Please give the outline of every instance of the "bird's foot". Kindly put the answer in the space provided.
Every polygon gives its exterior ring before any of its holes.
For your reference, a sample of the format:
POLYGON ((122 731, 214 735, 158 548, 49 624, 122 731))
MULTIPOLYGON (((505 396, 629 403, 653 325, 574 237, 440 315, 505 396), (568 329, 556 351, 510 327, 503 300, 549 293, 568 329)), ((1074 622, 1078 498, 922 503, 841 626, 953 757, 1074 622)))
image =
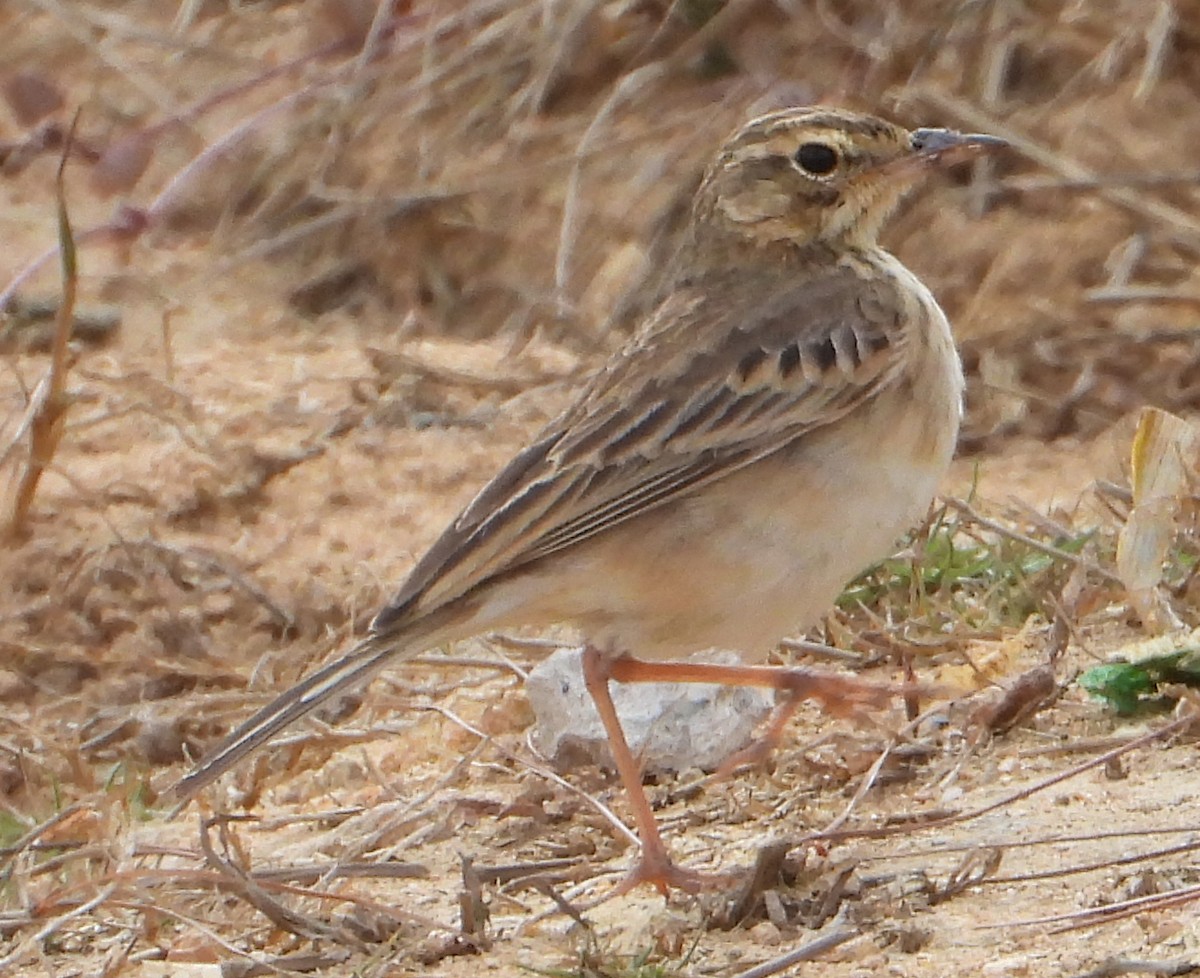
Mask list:
POLYGON ((765 767, 769 759, 779 746, 780 736, 767 733, 726 757, 717 768, 713 775, 715 780, 728 780, 738 772, 747 769, 756 769, 765 767))
POLYGON ((664 897, 668 897, 672 890, 679 890, 692 894, 735 886, 739 878, 737 874, 723 873, 705 873, 680 867, 674 864, 665 851, 657 852, 644 850, 636 866, 631 869, 613 891, 606 896, 610 898, 623 895, 643 884, 654 886, 664 897))

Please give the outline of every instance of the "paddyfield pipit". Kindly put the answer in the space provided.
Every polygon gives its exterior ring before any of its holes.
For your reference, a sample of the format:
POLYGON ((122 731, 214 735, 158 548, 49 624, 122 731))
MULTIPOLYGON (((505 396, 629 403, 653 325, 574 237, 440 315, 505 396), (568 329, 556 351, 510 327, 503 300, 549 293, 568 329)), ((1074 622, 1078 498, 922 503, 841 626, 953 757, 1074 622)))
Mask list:
POLYGON ((698 190, 668 290, 625 348, 591 379, 572 406, 547 426, 487 484, 427 552, 357 646, 282 694, 235 730, 177 786, 186 799, 278 732, 325 701, 406 656, 497 628, 573 623, 587 636, 584 676, 608 734, 641 841, 641 858, 624 883, 696 889, 710 879, 671 863, 609 695, 608 681, 718 682, 771 687, 819 699, 834 710, 879 702, 880 689, 806 669, 679 662, 697 650, 720 648, 762 659, 780 638, 815 621, 854 574, 887 554, 899 535, 923 515, 950 460, 960 423, 963 376, 947 320, 928 289, 876 240, 881 226, 905 194, 935 165, 1002 141, 938 129, 907 129, 867 115, 827 108, 794 108, 754 118, 734 133, 712 161, 698 190))

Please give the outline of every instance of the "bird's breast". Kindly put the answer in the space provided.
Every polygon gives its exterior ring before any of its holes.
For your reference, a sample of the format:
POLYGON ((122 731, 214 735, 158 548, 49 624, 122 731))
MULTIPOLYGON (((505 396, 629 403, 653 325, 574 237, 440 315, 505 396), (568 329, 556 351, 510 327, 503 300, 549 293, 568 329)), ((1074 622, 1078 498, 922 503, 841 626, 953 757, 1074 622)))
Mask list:
POLYGON ((512 610, 512 624, 574 623, 599 647, 644 658, 681 658, 708 648, 735 650, 750 658, 764 657, 780 638, 812 625, 831 606, 850 578, 891 553, 898 538, 924 516, 951 458, 961 418, 962 371, 946 319, 928 291, 896 261, 905 285, 904 336, 893 352, 903 360, 883 388, 838 419, 805 434, 786 447, 687 496, 612 527, 523 572, 505 589, 503 613, 512 610))

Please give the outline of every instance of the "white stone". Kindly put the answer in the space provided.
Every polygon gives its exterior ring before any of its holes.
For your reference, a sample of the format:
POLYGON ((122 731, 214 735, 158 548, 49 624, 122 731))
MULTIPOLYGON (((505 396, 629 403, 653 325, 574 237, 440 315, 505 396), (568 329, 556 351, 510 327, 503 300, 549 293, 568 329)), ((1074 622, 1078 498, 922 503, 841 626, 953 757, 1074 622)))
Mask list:
MULTIPOLYGON (((610 690, 632 751, 643 763, 646 771, 653 774, 698 768, 710 771, 753 740, 755 729, 773 708, 773 693, 769 690, 702 684, 640 683, 625 684, 612 682, 610 690)), ((588 763, 613 767, 606 735, 583 680, 580 649, 560 649, 534 667, 525 686, 536 718, 534 737, 537 748, 561 770, 588 763)), ((734 654, 708 653, 703 661, 732 663, 740 661, 734 654)))

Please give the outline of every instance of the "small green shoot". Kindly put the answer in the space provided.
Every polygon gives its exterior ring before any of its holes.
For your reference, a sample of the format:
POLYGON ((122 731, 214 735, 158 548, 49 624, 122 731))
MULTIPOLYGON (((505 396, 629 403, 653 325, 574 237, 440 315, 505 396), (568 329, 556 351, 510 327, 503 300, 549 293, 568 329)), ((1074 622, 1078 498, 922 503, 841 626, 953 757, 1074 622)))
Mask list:
MULTIPOLYGON (((906 618, 926 617, 934 628, 944 619, 954 619, 975 628, 990 626, 1018 626, 1041 608, 1045 594, 1056 592, 1070 570, 1071 562, 1010 536, 982 540, 957 518, 949 519, 945 510, 934 521, 910 540, 908 555, 884 561, 856 579, 841 596, 839 606, 850 612, 860 606, 906 618)), ((1044 543, 1066 554, 1080 554, 1094 535, 1089 531, 1071 537, 1047 539, 1044 543)))
POLYGON ((651 950, 645 950, 634 955, 606 954, 595 948, 582 950, 577 966, 571 968, 527 969, 533 973, 551 978, 670 978, 677 973, 661 962, 650 962, 651 950))
POLYGON ((114 766, 105 782, 105 791, 124 796, 125 808, 130 817, 136 821, 149 821, 157 816, 149 800, 152 796, 147 773, 134 768, 125 761, 114 766))
POLYGON ((31 826, 9 811, 0 809, 0 849, 5 849, 10 847, 27 834, 31 826))

